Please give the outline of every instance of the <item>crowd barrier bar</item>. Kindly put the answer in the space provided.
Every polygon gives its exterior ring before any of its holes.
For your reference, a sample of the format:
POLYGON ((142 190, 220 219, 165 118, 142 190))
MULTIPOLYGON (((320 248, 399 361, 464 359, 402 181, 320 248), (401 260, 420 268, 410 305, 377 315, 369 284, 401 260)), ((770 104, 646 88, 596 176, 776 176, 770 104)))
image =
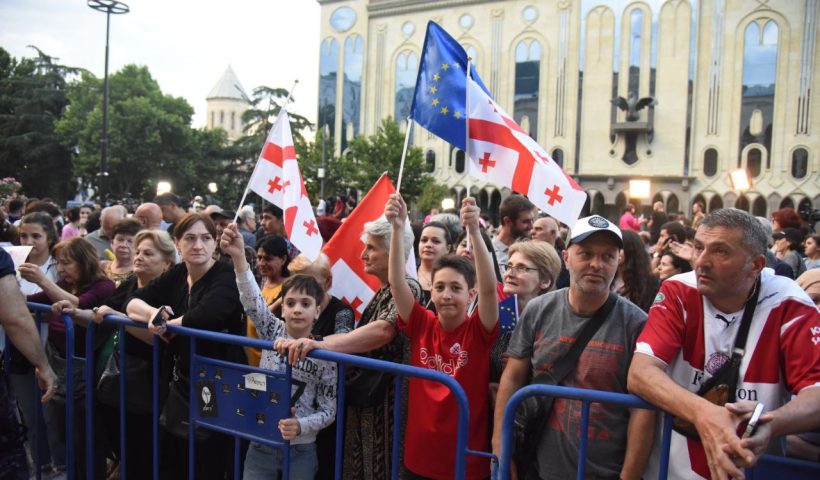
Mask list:
MULTIPOLYGON (((526 385, 511 396, 505 409, 503 420, 499 480, 509 480, 512 455, 512 436, 514 425, 515 411, 522 401, 531 396, 546 396, 583 401, 581 432, 588 432, 590 407, 590 403, 601 403, 614 404, 630 408, 641 408, 654 410, 664 415, 662 433, 661 453, 658 478, 662 480, 667 478, 669 462, 673 415, 658 409, 635 395, 550 385, 526 385)), ((779 476, 785 475, 792 480, 813 479, 820 478, 820 464, 792 458, 766 454, 760 457, 754 467, 745 469, 746 478, 752 480, 759 478, 771 478, 775 473, 779 476)), ((576 479, 585 478, 586 456, 589 436, 585 434, 580 436, 579 460, 576 479)))
MULTIPOLYGON (((499 470, 499 479, 504 480, 509 480, 512 457, 512 437, 514 426, 515 412, 522 401, 531 396, 546 396, 566 399, 583 400, 580 432, 588 432, 590 407, 591 402, 613 404, 629 408, 642 408, 652 410, 659 409, 634 395, 551 385, 538 384, 525 386, 514 393, 509 399, 504 412, 502 427, 501 452, 499 470)), ((672 418, 670 414, 664 413, 659 479, 666 479, 668 470, 669 448, 671 440, 672 418)), ((588 444, 588 435, 585 433, 580 436, 579 458, 576 479, 581 480, 585 478, 586 456, 588 444)))
MULTIPOLYGON (((73 442, 74 409, 73 398, 73 359, 83 360, 83 358, 74 356, 74 340, 75 334, 73 322, 69 315, 60 315, 66 327, 66 414, 66 472, 72 472, 74 467, 73 442)), ((34 315, 35 322, 39 334, 43 313, 52 314, 51 305, 27 302, 27 307, 34 315)), ((40 458, 42 454, 39 448, 41 439, 37 438, 32 454, 35 465, 35 473, 38 480, 42 477, 40 458)), ((41 432, 39 425, 44 422, 41 403, 37 402, 34 409, 36 426, 34 434, 36 438, 41 432)), ((40 391, 38 382, 35 377, 34 386, 34 399, 37 400, 44 394, 40 391)), ((7 335, 4 355, 9 355, 11 342, 7 335)))
MULTIPOLYGON (((341 478, 343 448, 345 389, 344 382, 346 366, 384 371, 395 375, 393 449, 391 453, 392 463, 392 479, 398 479, 399 460, 402 377, 412 377, 433 381, 443 384, 452 391, 458 405, 456 452, 454 478, 464 478, 466 471, 466 454, 493 456, 487 452, 475 452, 467 448, 469 421, 469 405, 466 395, 458 382, 448 375, 437 371, 363 357, 315 349, 308 354, 312 357, 338 364, 337 411, 335 471, 337 478, 341 478)), ((195 340, 206 340, 269 350, 272 342, 239 336, 178 326, 168 325, 168 333, 188 336, 191 340, 192 367, 194 358, 212 363, 222 363, 245 368, 251 371, 270 371, 196 355, 195 340)), ((158 478, 158 455, 159 451, 158 430, 158 388, 154 388, 153 394, 154 478, 158 478)), ((120 445, 122 462, 120 474, 124 474, 125 457, 124 418, 124 379, 120 378, 120 445)), ((193 427, 200 426, 236 436, 243 436, 241 431, 226 430, 208 425, 202 425, 197 421, 191 421, 189 427, 189 463, 194 456, 193 427)), ((122 336, 125 326, 146 329, 146 324, 133 321, 125 317, 107 315, 104 321, 116 323, 122 336)), ((86 416, 87 433, 86 440, 87 450, 93 453, 93 421, 93 411, 86 416)), ((159 360, 158 337, 154 335, 153 382, 157 386, 159 360)), ((86 345, 93 345, 94 324, 90 323, 86 331, 86 345)), ((94 370, 92 357, 86 364, 85 374, 93 377, 94 370)), ((120 342, 120 370, 124 372, 124 342, 120 342)), ((92 404, 88 392, 93 393, 92 382, 86 382, 88 406, 92 404)), ((194 371, 190 375, 190 399, 194 398, 193 385, 194 371)), ((87 477, 93 479, 93 463, 88 462, 87 477)), ((235 441, 235 461, 239 454, 238 441, 235 441)), ((193 479, 193 469, 189 469, 189 476, 193 479)), ((193 414, 194 404, 191 400, 190 407, 193 414)), ((239 462, 235 462, 235 469, 239 469, 239 462)))

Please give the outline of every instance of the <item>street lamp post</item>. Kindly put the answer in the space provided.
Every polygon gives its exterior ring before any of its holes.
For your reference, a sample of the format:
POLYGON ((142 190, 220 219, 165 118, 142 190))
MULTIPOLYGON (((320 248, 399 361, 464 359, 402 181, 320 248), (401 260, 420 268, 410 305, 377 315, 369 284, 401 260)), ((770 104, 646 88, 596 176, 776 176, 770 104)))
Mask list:
POLYGON ((109 93, 109 78, 108 74, 109 66, 109 46, 110 14, 125 14, 130 12, 128 5, 117 0, 87 0, 87 5, 91 8, 98 11, 106 13, 106 33, 105 56, 104 88, 103 95, 103 120, 101 144, 101 159, 98 185, 99 189, 98 195, 101 201, 105 202, 108 172, 107 173, 108 155, 108 115, 109 93))

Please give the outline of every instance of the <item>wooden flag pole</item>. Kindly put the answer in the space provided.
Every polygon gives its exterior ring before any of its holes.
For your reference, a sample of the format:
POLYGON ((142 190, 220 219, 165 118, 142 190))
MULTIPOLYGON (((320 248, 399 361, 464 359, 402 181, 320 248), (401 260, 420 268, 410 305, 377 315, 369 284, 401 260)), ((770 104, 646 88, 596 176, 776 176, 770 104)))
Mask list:
POLYGON ((408 116, 407 119, 407 129, 405 137, 398 176, 396 189, 396 193, 400 193, 404 167, 408 148, 409 140, 411 132, 413 125, 413 119, 408 116))
MULTIPOLYGON (((257 168, 258 164, 258 159, 253 171, 248 184, 245 189, 239 204, 236 210, 234 219, 232 223, 236 224, 237 220, 238 220, 239 212, 242 207, 243 206, 250 189, 250 185, 256 173, 257 168)), ((296 87, 299 82, 298 79, 296 79, 286 98, 286 100, 280 110, 286 110, 287 106, 291 103, 292 98, 292 94, 296 87)), ((265 140, 266 143, 270 135, 270 131, 265 140)), ((263 147, 264 149, 264 142, 263 147)))

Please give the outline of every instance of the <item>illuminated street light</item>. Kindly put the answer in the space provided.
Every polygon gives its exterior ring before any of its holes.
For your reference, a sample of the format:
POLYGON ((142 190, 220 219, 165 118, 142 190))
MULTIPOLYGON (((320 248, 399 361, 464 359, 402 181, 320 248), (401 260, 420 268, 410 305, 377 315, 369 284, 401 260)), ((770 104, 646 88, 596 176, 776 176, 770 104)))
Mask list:
POLYGON ((446 198, 442 200, 441 205, 443 210, 447 210, 451 209, 455 207, 455 203, 454 199, 450 198, 446 198))
POLYGON ((157 195, 159 195, 173 191, 172 190, 172 186, 170 182, 166 181, 159 181, 157 184, 157 195))
POLYGON ((729 177, 731 185, 733 190, 738 191, 748 190, 750 188, 751 184, 748 176, 746 170, 742 169, 739 169, 731 172, 729 177))
POLYGON ((216 183, 214 182, 210 182, 207 187, 210 193, 214 194, 218 192, 218 187, 216 183))
POLYGON ((650 180, 629 180, 629 197, 637 199, 645 199, 650 197, 650 180))

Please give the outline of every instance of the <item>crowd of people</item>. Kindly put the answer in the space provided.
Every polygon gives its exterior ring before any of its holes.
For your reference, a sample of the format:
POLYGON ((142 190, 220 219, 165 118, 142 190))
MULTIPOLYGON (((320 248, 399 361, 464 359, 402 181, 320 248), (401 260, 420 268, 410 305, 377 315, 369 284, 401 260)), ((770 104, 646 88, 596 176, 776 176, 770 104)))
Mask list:
MULTIPOLYGON (((197 428, 195 464, 188 466, 189 342, 166 331, 169 324, 269 340, 272 349, 262 351, 206 342, 197 351, 203 355, 272 370, 293 364, 293 417, 279 420, 276 428, 290 444, 290 478, 335 478, 337 365, 307 355, 317 348, 442 371, 461 383, 470 404, 468 449, 501 455, 501 419, 511 395, 529 383, 549 383, 621 393, 634 393, 675 416, 669 478, 737 478, 766 451, 820 461, 820 236, 793 209, 784 208, 763 219, 733 208, 708 212, 696 201, 691 215, 668 215, 659 201, 647 220, 628 204, 618 222, 593 214, 568 226, 540 213, 525 196, 513 194, 500 203, 497 226, 469 197, 456 209, 411 222, 404 199, 394 193, 384 208, 384 216, 364 227, 363 270, 381 285, 357 320, 351 307, 329 293, 334 280, 327 256, 310 261, 286 237, 282 210, 269 204, 258 213, 249 205, 235 212, 214 205, 197 208, 171 192, 129 210, 122 205, 60 208, 49 200, 6 199, 0 212, 0 246, 31 246, 26 259, 15 268, 0 248, 0 321, 10 343, 0 375, 0 478, 28 479, 28 464, 35 460, 48 479, 66 475, 65 403, 75 402, 75 473, 85 477, 85 388, 81 364, 75 365, 74 392, 66 392, 67 335, 60 314, 70 314, 75 321, 74 352, 95 358, 95 477, 119 477, 119 395, 104 386, 124 342, 129 370, 125 428, 128 478, 152 477, 151 397, 156 386, 161 400, 160 477, 205 479, 230 479, 235 466, 231 437, 197 428), (51 304, 54 315, 38 331, 22 300, 51 304), (148 328, 128 328, 122 339, 104 317, 110 314, 126 316, 148 328), (765 405, 756 432, 747 438, 736 433, 758 403, 765 405), (160 335, 160 384, 151 383, 152 342, 160 335), (513 296, 518 318, 500 318, 499 303, 513 296), (35 422, 38 399, 31 385, 38 379, 43 390, 43 423, 35 422), (85 327, 97 322, 91 351, 86 351, 85 327), (411 272, 405 267, 412 252, 418 262, 411 272)), ((532 455, 515 457, 513 472, 520 479, 562 479, 576 476, 580 434, 590 438, 585 468, 587 478, 656 478, 659 465, 661 416, 647 410, 592 403, 587 433, 581 432, 581 401, 556 399, 528 420, 539 427, 524 437, 532 455)), ((345 479, 385 479, 393 467, 395 381, 384 372, 347 368, 342 473, 345 479)), ((399 428, 401 478, 453 478, 457 406, 446 386, 413 378, 405 383, 399 428)), ((240 469, 246 479, 276 479, 282 467, 282 451, 253 441, 243 444, 240 469)), ((338 198, 317 208, 319 231, 327 242, 356 203, 338 198)), ((468 456, 466 479, 488 479, 493 468, 486 457, 468 456)))

